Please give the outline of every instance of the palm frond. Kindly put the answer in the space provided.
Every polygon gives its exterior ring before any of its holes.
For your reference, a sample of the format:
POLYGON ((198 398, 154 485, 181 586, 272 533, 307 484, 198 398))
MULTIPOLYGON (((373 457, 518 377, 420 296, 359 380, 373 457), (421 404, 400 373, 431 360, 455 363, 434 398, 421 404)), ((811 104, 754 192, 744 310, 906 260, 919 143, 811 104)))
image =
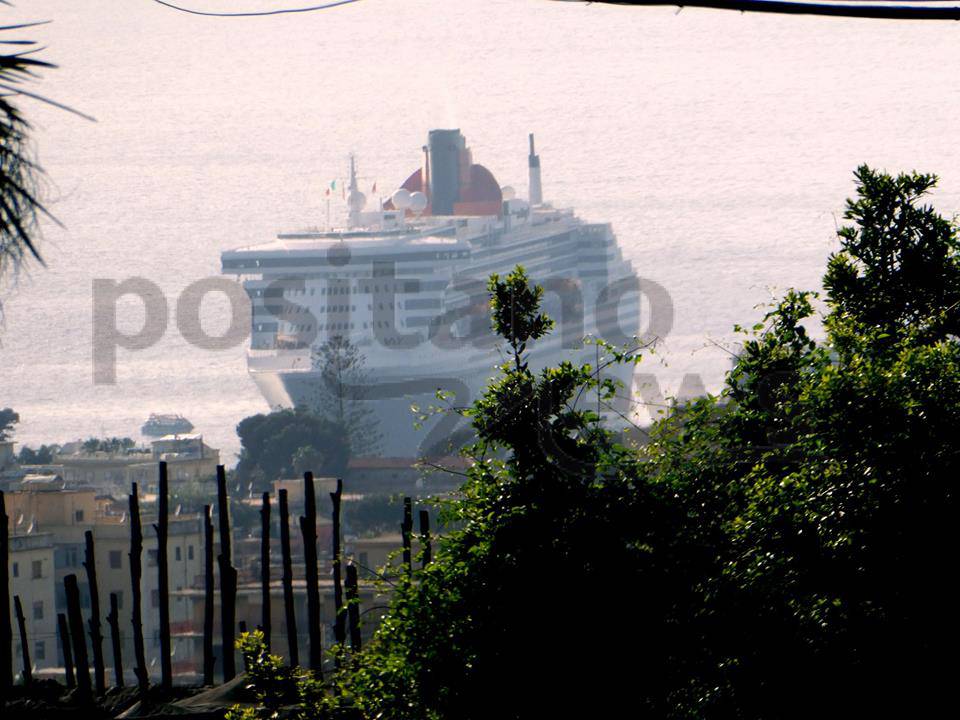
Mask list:
MULTIPOLYGON (((0 278, 11 268, 19 267, 28 258, 43 263, 37 244, 37 219, 40 214, 50 216, 39 199, 36 189, 42 171, 30 157, 28 133, 31 127, 18 108, 17 101, 19 97, 32 97, 63 108, 60 104, 26 90, 23 86, 37 77, 35 70, 54 67, 51 63, 27 55, 36 51, 34 40, 2 39, 0 44, 12 47, 13 52, 0 53, 0 278)), ((24 23, 0 26, 0 33, 34 27, 44 23, 24 23)))

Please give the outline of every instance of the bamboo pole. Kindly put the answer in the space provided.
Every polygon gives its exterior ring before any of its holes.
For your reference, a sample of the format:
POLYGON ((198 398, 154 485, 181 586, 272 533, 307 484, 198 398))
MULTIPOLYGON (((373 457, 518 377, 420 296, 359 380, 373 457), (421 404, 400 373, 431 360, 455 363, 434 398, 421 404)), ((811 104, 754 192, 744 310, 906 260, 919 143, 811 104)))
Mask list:
MULTIPOLYGON (((335 640, 341 652, 346 643, 346 621, 343 604, 342 571, 341 525, 342 490, 343 486, 342 479, 338 478, 335 492, 330 493, 332 504, 332 525, 334 600, 335 608, 334 631, 335 640)), ((340 667, 340 652, 338 651, 335 659, 337 667, 340 667)))
POLYGON ((95 688, 98 695, 103 694, 106 690, 104 657, 102 643, 103 639, 100 614, 99 594, 96 569, 94 540, 92 531, 88 530, 84 532, 85 544, 85 559, 82 564, 86 571, 90 601, 90 617, 88 624, 93 659, 95 688))
POLYGON ((229 508, 226 485, 226 474, 224 465, 217 465, 218 516, 220 535, 220 553, 219 557, 221 596, 221 620, 223 667, 223 678, 225 683, 237 675, 235 659, 237 573, 232 564, 232 550, 230 528, 229 508))
POLYGON ((310 667, 318 673, 322 673, 322 634, 320 624, 320 605, 317 551, 317 518, 314 479, 313 474, 308 471, 304 475, 305 516, 300 516, 300 524, 303 540, 307 597, 310 667))
POLYGON ((78 698, 83 702, 89 702, 92 698, 92 692, 86 643, 81 610, 79 588, 76 575, 70 574, 65 576, 64 583, 68 617, 75 659, 78 698))
POLYGON ((282 580, 287 641, 290 667, 295 667, 299 666, 298 634, 292 585, 292 563, 290 542, 288 498, 286 489, 279 489, 279 495, 281 551, 282 555, 282 580))
POLYGON ((27 632, 21 601, 19 595, 14 595, 14 602, 15 612, 17 620, 21 647, 23 683, 25 687, 32 685, 32 665, 30 656, 27 632))
POLYGON ((58 632, 61 646, 61 650, 64 658, 65 676, 66 688, 71 689, 76 688, 76 682, 69 630, 67 624, 67 619, 65 613, 58 613, 57 617, 58 621, 58 632))
POLYGON ((204 559, 205 567, 204 586, 205 590, 204 603, 203 644, 203 669, 204 685, 213 685, 214 679, 215 658, 213 652, 214 598, 214 531, 211 514, 211 505, 205 505, 203 510, 204 516, 204 559))
POLYGON ((432 548, 430 532, 430 519, 428 510, 419 510, 419 527, 422 550, 421 561, 423 569, 432 561, 432 548))
POLYGON ((262 609, 261 630, 263 634, 265 646, 269 654, 271 650, 271 610, 270 587, 270 517, 271 513, 269 492, 262 492, 262 507, 260 511, 261 519, 261 581, 262 609))
POLYGON ((350 628, 350 638, 351 650, 354 654, 360 652, 361 648, 360 615, 359 599, 358 576, 356 567, 351 561, 346 568, 346 592, 347 606, 350 628))
POLYGON ((11 594, 9 572, 9 519, 6 513, 4 493, 0 490, 0 697, 6 697, 13 685, 13 639, 10 602, 11 594))
POLYGON ((161 686, 166 690, 172 689, 172 670, 169 601, 169 582, 167 546, 168 542, 168 485, 167 462, 159 461, 158 507, 158 523, 154 526, 157 536, 159 619, 161 686))
POLYGON ((110 593, 110 611, 107 617, 107 621, 110 627, 112 651, 114 664, 115 684, 116 687, 124 687, 121 641, 121 636, 119 622, 119 599, 117 593, 110 593))
POLYGON ((410 497, 405 497, 403 501, 403 518, 401 526, 401 531, 403 550, 403 564, 408 577, 412 576, 412 535, 413 531, 412 508, 412 501, 410 497))
POLYGON ((131 619, 133 634, 135 661, 134 673, 137 678, 140 694, 144 695, 148 689, 149 679, 146 663, 142 619, 142 598, 141 585, 142 563, 142 529, 139 509, 138 490, 138 483, 132 483, 131 493, 129 497, 129 504, 131 523, 131 538, 129 558, 131 581, 132 600, 131 619))

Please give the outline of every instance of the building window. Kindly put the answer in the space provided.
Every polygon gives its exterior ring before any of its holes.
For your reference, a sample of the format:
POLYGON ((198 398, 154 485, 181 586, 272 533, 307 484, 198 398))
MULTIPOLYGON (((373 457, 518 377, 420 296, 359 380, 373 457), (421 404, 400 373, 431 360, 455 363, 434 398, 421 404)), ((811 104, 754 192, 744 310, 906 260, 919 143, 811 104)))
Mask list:
POLYGON ((147 551, 147 559, 149 567, 156 567, 158 563, 158 549, 151 549, 147 551))
POLYGON ((19 563, 17 562, 13 562, 12 567, 12 573, 14 578, 20 577, 19 576, 19 563))
POLYGON ((121 551, 117 550, 110 550, 109 553, 109 564, 111 569, 122 569, 122 555, 121 551))
POLYGON ((187 549, 188 553, 187 551, 188 560, 193 560, 194 558, 194 547, 193 545, 189 545, 187 549))
POLYGON ((81 508, 81 510, 76 510, 74 514, 75 514, 75 522, 80 523, 84 521, 84 512, 81 508))
POLYGON ((34 659, 38 661, 43 661, 46 659, 45 652, 45 641, 38 641, 35 643, 34 654, 34 659))
POLYGON ((37 601, 33 603, 33 620, 42 620, 44 617, 44 607, 42 601, 37 601))
POLYGON ((32 561, 31 568, 32 572, 31 573, 32 579, 40 579, 43 577, 42 568, 42 560, 36 560, 32 561))
POLYGON ((181 548, 180 546, 176 546, 175 549, 175 561, 180 562, 182 559, 182 555, 181 548))

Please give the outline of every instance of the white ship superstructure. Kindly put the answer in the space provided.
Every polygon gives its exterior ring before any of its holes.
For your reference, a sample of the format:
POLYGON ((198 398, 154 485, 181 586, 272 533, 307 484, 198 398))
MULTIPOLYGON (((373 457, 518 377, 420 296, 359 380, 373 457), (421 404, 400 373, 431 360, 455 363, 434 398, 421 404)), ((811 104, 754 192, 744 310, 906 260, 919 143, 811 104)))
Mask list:
MULTIPOLYGON (((491 273, 507 274, 519 263, 545 290, 545 311, 558 322, 555 331, 531 347, 531 366, 539 367, 568 359, 592 363, 597 349, 582 343, 586 335, 626 344, 639 330, 639 302, 636 273, 622 255, 609 224, 584 223, 571 212, 542 203, 539 159, 530 136, 530 200, 517 199, 510 188, 501 188, 487 168, 474 164, 459 130, 431 130, 423 165, 378 209, 366 210, 367 199, 359 190, 352 160, 346 226, 280 234, 271 242, 222 253, 222 272, 240 277, 253 305, 248 368, 272 408, 312 402, 321 379, 312 351, 333 336, 345 337, 363 353, 368 381, 362 394, 380 423, 382 456, 448 453, 450 441, 463 430, 461 417, 448 412, 416 427, 411 407, 435 405, 437 389, 451 394, 450 404, 463 407, 477 398, 503 358, 490 328, 486 283, 491 273)), ((630 368, 612 368, 625 387, 616 413, 629 414, 630 368)))

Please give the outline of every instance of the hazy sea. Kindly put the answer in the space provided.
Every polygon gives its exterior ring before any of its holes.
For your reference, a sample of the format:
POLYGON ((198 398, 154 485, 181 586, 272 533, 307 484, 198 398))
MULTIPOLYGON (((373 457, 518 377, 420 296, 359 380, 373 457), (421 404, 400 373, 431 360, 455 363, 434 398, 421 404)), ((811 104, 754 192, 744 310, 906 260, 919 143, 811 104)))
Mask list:
MULTIPOLYGON (((660 356, 640 365, 670 392, 686 373, 698 373, 711 391, 717 389, 729 356, 713 344, 732 341, 731 326, 758 318, 758 305, 789 286, 817 289, 857 164, 938 172, 943 179, 934 201, 949 216, 960 207, 960 24, 763 16, 691 9, 614 7, 529 0, 368 0, 324 12, 256 18, 216 18, 185 15, 146 0, 21 0, 15 8, 0 7, 0 24, 52 19, 46 26, 15 31, 17 36, 42 41, 42 57, 60 64, 30 88, 96 117, 94 123, 30 100, 20 103, 33 124, 36 156, 47 171, 46 202, 64 227, 43 223, 45 268, 33 265, 2 293, 4 320, 0 332, 0 407, 13 406, 23 418, 16 440, 31 445, 98 434, 135 436, 149 412, 182 412, 229 458, 237 449, 236 422, 267 407, 245 370, 245 346, 210 352, 186 343, 173 320, 178 296, 191 282, 218 274, 221 250, 272 238, 277 231, 325 222, 325 187, 345 175, 348 152, 357 152, 362 183, 388 193, 417 165, 430 127, 461 127, 478 161, 525 195, 527 132, 536 131, 547 199, 592 221, 609 221, 640 274, 666 287, 676 315, 660 356), (116 384, 96 385, 92 375, 93 281, 142 277, 159 285, 168 302, 171 321, 162 339, 148 349, 118 353, 116 384)), ((199 9, 267 9, 302 4, 297 0, 181 0, 199 9)), ((202 306, 205 330, 215 335, 227 328, 227 302, 211 294, 202 306)), ((119 304, 122 328, 135 332, 145 316, 141 304, 129 297, 119 304)))

